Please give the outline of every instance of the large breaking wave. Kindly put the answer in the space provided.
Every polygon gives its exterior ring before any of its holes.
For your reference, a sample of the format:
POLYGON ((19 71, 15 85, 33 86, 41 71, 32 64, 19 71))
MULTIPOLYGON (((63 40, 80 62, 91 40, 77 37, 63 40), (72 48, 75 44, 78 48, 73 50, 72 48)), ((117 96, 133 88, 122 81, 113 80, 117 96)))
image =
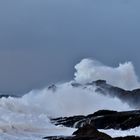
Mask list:
POLYGON ((138 82, 138 78, 135 72, 135 70, 133 64, 130 62, 126 62, 123 64, 119 64, 119 66, 118 67, 114 67, 106 66, 99 62, 95 60, 89 59, 83 59, 82 61, 75 66, 76 71, 75 74, 75 80, 80 83, 85 83, 94 81, 99 79, 106 80, 108 83, 118 87, 131 90, 132 89, 134 89, 140 87, 140 83, 138 82))
POLYGON ((134 68, 131 62, 121 64, 116 68, 109 67, 102 64, 96 61, 89 59, 83 59, 80 63, 75 66, 76 70, 74 79, 69 82, 60 84, 56 84, 56 90, 51 90, 47 88, 47 87, 41 90, 33 90, 20 98, 15 98, 11 97, 7 98, 0 98, 0 115, 1 113, 0 122, 0 135, 7 138, 11 135, 15 137, 12 139, 17 139, 21 137, 29 139, 29 135, 33 137, 33 139, 53 134, 65 134, 69 135, 75 130, 71 129, 67 129, 62 127, 57 127, 50 123, 49 119, 55 117, 87 114, 92 113, 100 109, 123 110, 129 110, 131 109, 128 104, 122 102, 117 98, 110 98, 106 96, 101 95, 95 92, 95 88, 89 86, 88 88, 82 87, 78 87, 76 88, 71 85, 72 81, 80 83, 85 83, 90 82, 94 80, 103 79, 107 80, 108 83, 127 89, 131 89, 139 87, 138 79, 135 73, 134 68))

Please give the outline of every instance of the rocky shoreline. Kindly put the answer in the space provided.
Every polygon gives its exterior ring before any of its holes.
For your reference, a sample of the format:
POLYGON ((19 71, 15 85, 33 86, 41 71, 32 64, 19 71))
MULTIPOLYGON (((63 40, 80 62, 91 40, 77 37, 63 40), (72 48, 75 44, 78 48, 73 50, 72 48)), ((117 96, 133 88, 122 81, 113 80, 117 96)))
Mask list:
POLYGON ((87 124, 83 126, 73 133, 73 136, 67 137, 62 136, 58 136, 46 137, 42 139, 53 140, 140 140, 140 137, 133 136, 121 137, 112 138, 112 137, 102 132, 100 132, 93 126, 89 124, 87 124))
MULTIPOLYGON (((77 83, 73 82, 71 84, 72 87, 77 88, 82 88, 84 89, 89 87, 93 87, 95 88, 95 92, 102 95, 106 96, 106 95, 113 98, 115 97, 119 99, 123 102, 129 104, 129 106, 130 106, 136 109, 140 109, 140 88, 132 90, 127 90, 111 85, 106 82, 106 80, 96 80, 98 81, 94 81, 90 83, 82 84, 77 83)), ((57 86, 54 84, 50 86, 49 85, 48 90, 52 90, 53 92, 57 91, 57 86)))
MULTIPOLYGON (((76 83, 72 83, 71 85, 76 88, 78 87, 87 88, 88 86, 92 86, 96 87, 96 92, 97 92, 106 96, 114 97, 118 98, 122 101, 125 102, 131 106, 139 110, 136 110, 119 112, 111 110, 100 110, 92 114, 86 115, 88 116, 78 115, 80 116, 63 117, 52 119, 51 120, 52 123, 56 125, 60 125, 73 128, 77 128, 77 131, 73 133, 73 135, 69 137, 62 136, 58 136, 46 137, 43 139, 54 140, 140 140, 140 137, 133 136, 121 137, 112 138, 112 137, 106 134, 99 131, 98 130, 98 129, 102 129, 106 130, 108 129, 121 130, 127 130, 135 128, 140 126, 140 89, 137 89, 130 91, 125 90, 111 85, 107 84, 105 80, 100 80, 90 83, 86 83, 88 84, 83 85, 76 83)), ((57 89, 58 88, 54 85, 49 87, 49 89, 54 91, 54 93, 57 89)))
POLYGON ((95 126, 96 129, 116 129, 126 130, 134 128, 140 126, 140 110, 126 111, 121 112, 106 110, 101 110, 86 116, 78 116, 68 117, 52 119, 51 121, 56 125, 62 125, 68 127, 80 128, 81 127, 88 123, 89 124, 95 126))
POLYGON ((140 140, 140 137, 133 136, 121 137, 113 138, 110 136, 106 134, 99 131, 97 130, 100 129, 104 129, 127 130, 140 126, 140 110, 130 111, 121 112, 106 110, 101 110, 87 116, 77 116, 60 118, 52 119, 51 121, 56 125, 62 125, 68 127, 74 127, 78 129, 77 131, 73 133, 73 136, 68 137, 62 136, 58 136, 46 137, 43 139, 54 140, 140 140))

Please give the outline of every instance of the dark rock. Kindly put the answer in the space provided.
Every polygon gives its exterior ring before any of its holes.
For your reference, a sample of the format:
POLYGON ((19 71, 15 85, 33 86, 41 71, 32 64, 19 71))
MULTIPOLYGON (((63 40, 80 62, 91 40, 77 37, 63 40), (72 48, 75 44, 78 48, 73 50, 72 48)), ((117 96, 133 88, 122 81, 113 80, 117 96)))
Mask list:
POLYGON ((98 111, 93 114, 88 115, 87 117, 96 116, 101 116, 114 114, 119 113, 117 111, 107 110, 100 110, 98 111))
POLYGON ((74 87, 78 87, 83 86, 81 84, 74 82, 70 84, 74 87))
POLYGON ((80 128, 72 134, 74 135, 72 136, 67 137, 63 136, 58 136, 46 137, 43 139, 54 140, 140 140, 140 137, 131 136, 123 137, 112 138, 112 137, 104 133, 98 131, 94 126, 87 124, 86 125, 80 128))
POLYGON ((62 137, 64 136, 60 137, 54 136, 56 137, 51 136, 53 137, 46 137, 42 139, 55 140, 140 140, 140 137, 131 136, 123 137, 109 138, 111 139, 105 138, 99 138, 101 137, 97 138, 99 137, 89 136, 84 136, 70 137, 62 137))
POLYGON ((57 136, 53 137, 46 137, 43 139, 54 140, 112 140, 112 138, 108 135, 104 133, 98 131, 94 126, 87 124, 86 125, 80 128, 75 132, 72 134, 75 136, 67 137, 62 136, 56 137, 57 136))
POLYGON ((94 118, 96 117, 91 118, 90 122, 91 124, 94 123, 96 127, 96 128, 101 129, 111 129, 111 128, 115 129, 119 129, 126 130, 132 128, 136 128, 134 127, 140 126, 140 112, 137 111, 137 113, 134 111, 130 112, 119 112, 114 114, 106 115, 98 117, 94 118))
POLYGON ((48 136, 50 137, 45 137, 42 139, 53 140, 71 140, 73 136, 68 136, 70 137, 66 136, 48 136))
POLYGON ((53 90, 51 91, 55 92, 57 88, 55 84, 53 84, 49 86, 48 89, 49 90, 53 90))
POLYGON ((105 84, 106 84, 106 80, 96 80, 98 81, 93 81, 89 83, 86 83, 85 86, 99 86, 105 84))
MULTIPOLYGON (((96 92, 97 92, 104 95, 109 95, 111 97, 116 97, 123 101, 124 102, 128 103, 131 106, 137 108, 135 109, 140 109, 140 89, 136 89, 131 91, 122 89, 122 88, 117 87, 107 84, 106 81, 102 80, 98 80, 98 81, 93 82, 96 83, 96 92)), ((92 81, 91 85, 93 83, 92 81)))
POLYGON ((5 98, 12 97, 17 98, 21 96, 13 95, 2 94, 1 93, 0 98, 5 98))
POLYGON ((95 82, 96 86, 106 85, 104 84, 106 84, 106 80, 98 80, 96 81, 95 82))
POLYGON ((72 127, 79 128, 83 126, 88 123, 95 126, 98 129, 117 129, 128 130, 126 129, 134 128, 140 126, 140 111, 136 110, 137 111, 129 111, 121 112, 105 110, 101 110, 87 116, 77 116, 61 118, 52 119, 52 122, 57 125, 63 125, 68 127, 72 127))
POLYGON ((140 140, 140 137, 132 136, 128 136, 126 137, 119 137, 113 139, 115 140, 140 140))
POLYGON ((62 117, 54 119, 50 119, 52 120, 50 121, 56 125, 63 125, 69 127, 74 127, 74 124, 80 120, 82 120, 86 117, 84 116, 74 116, 72 117, 66 117, 62 118, 62 117))
POLYGON ((98 131, 93 125, 87 124, 85 125, 77 130, 77 131, 72 134, 77 136, 75 137, 84 136, 88 136, 86 137, 91 136, 89 137, 93 136, 91 137, 98 139, 96 138, 101 139, 110 140, 111 138, 111 137, 104 133, 98 131))

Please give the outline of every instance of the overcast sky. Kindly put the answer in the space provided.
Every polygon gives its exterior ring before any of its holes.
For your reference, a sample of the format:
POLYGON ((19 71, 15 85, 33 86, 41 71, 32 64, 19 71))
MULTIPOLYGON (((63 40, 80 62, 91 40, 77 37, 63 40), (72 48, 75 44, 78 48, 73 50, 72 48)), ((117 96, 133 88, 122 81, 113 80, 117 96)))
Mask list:
POLYGON ((68 80, 73 78, 74 69, 74 65, 83 58, 87 57, 91 57, 111 66, 117 66, 119 62, 132 61, 135 66, 136 72, 140 77, 140 67, 139 63, 140 51, 140 0, 67 0, 0 0, 0 92, 9 93, 24 93, 32 89, 41 88, 51 83, 55 82, 68 80))

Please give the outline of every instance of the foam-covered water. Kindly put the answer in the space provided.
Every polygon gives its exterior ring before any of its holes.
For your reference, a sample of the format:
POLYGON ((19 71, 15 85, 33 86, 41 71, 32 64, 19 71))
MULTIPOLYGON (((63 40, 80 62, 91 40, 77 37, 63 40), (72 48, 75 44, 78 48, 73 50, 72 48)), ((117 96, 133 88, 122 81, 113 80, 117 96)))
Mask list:
MULTIPOLYGON (((50 123, 50 118, 60 117, 61 116, 84 115, 95 112, 100 109, 108 109, 121 111, 122 110, 129 110, 131 109, 128 104, 122 103, 119 99, 101 95, 95 92, 95 87, 80 87, 74 88, 76 87, 71 86, 71 82, 60 84, 56 84, 57 88, 55 92, 52 90, 48 90, 48 87, 41 90, 33 90, 20 98, 15 98, 11 97, 7 98, 0 98, 0 139, 9 140, 13 139, 16 140, 20 139, 21 140, 40 139, 45 136, 56 135, 71 135, 74 129, 66 128, 61 126, 57 126, 57 127, 50 123)), ((98 62, 94 67, 94 60, 87 59, 82 61, 76 66, 76 70, 74 81, 81 83, 90 82, 93 80, 102 79, 106 79, 110 83, 118 85, 122 85, 122 87, 127 88, 127 87, 132 88, 137 87, 139 84, 132 64, 130 63, 121 64, 118 68, 113 68, 105 66, 101 66, 98 62), (128 85, 132 84, 132 86, 128 85)))
POLYGON ((112 129, 106 130, 100 130, 100 131, 105 133, 113 137, 120 137, 121 136, 122 137, 135 135, 136 136, 140 136, 140 127, 138 127, 128 130, 123 131, 121 130, 116 130, 112 129))
MULTIPOLYGON (((33 93, 29 93, 21 98, 14 98, 10 97, 6 99, 7 98, 4 98, 0 99, 0 137, 1 135, 0 139, 18 139, 16 140, 21 139, 19 140, 26 139, 28 140, 33 139, 40 139, 45 136, 58 135, 71 135, 74 130, 74 129, 67 128, 63 127, 57 127, 50 123, 49 117, 47 109, 45 109, 47 105, 47 101, 46 104, 44 101, 44 103, 37 97, 41 96, 44 97, 43 94, 44 93, 37 93, 41 95, 37 96, 38 95, 33 95, 33 93), (37 98, 38 98, 38 100, 34 99, 37 98), (25 99, 29 98, 28 99, 28 100, 25 99)), ((44 99, 45 102, 45 97, 44 99)))

